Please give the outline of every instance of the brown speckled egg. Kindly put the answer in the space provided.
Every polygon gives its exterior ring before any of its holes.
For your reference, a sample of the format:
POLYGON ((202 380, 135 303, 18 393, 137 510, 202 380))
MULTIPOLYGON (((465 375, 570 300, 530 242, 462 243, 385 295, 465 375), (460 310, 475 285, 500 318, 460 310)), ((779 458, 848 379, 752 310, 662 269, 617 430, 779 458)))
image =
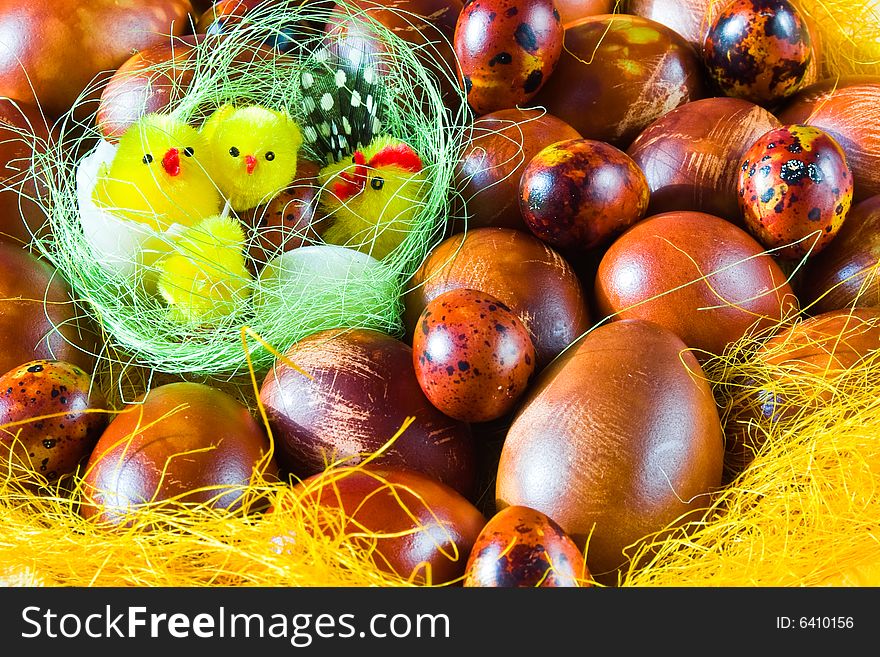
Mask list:
POLYGON ((607 143, 590 140, 570 140, 555 143, 545 148, 533 157, 522 174, 519 191, 520 207, 523 217, 532 233, 552 246, 566 251, 583 252, 606 243, 644 216, 649 203, 649 189, 644 173, 629 156, 607 143))
POLYGON ((497 513, 490 519, 476 540, 467 564, 464 583, 464 587, 563 587, 590 586, 589 575, 582 552, 560 526, 544 513, 524 506, 508 506, 497 513))
POLYGON ((762 105, 772 105, 797 91, 803 83, 812 57, 812 50, 809 29, 800 12, 788 0, 734 0, 721 11, 710 28, 703 45, 704 58, 711 76, 726 95, 743 98, 762 105))
POLYGON ((461 81, 470 105, 476 113, 483 114, 520 105, 532 99, 553 72, 561 54, 563 43, 563 29, 560 16, 551 0, 471 0, 464 7, 458 19, 454 36, 454 48, 460 62, 461 81))
MULTIPOLYGON (((107 414, 95 411, 106 409, 104 397, 92 384, 91 377, 81 368, 63 361, 36 360, 31 361, 0 376, 0 440, 4 452, 11 446, 16 461, 27 468, 38 472, 50 481, 74 471, 81 460, 89 454, 107 423, 107 414)), ((6 453, 0 453, 0 458, 6 458, 6 453)))
POLYGON ((758 139, 746 153, 740 168, 738 184, 739 199, 747 227, 765 247, 772 248, 779 257, 794 259, 817 253, 834 238, 844 221, 851 205, 853 193, 853 178, 842 149, 832 137, 820 129, 801 125, 792 125, 773 130, 758 139))
POLYGON ((493 296, 474 290, 462 288, 448 291, 429 302, 420 316, 413 338, 413 361, 419 384, 432 404, 448 416, 468 422, 483 422, 496 419, 510 412, 526 388, 536 365, 535 349, 527 330, 518 317, 505 305, 493 296))

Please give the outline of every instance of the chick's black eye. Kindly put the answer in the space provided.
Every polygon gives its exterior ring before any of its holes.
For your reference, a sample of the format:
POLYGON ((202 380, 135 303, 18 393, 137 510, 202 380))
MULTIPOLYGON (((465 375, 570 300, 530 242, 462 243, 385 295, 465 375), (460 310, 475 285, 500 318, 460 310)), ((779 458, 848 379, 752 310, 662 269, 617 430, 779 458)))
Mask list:
POLYGON ((229 154, 233 157, 237 157, 241 154, 238 148, 233 146, 229 150, 229 154))
POLYGON ((153 162, 153 156, 150 154, 145 154, 142 159, 142 162, 147 165, 148 165, 153 162))
POLYGON ((384 185, 384 179, 380 177, 374 177, 371 182, 372 189, 377 190, 381 190, 384 185))
POLYGON ((194 154, 194 149, 191 147, 186 147, 183 152, 186 157, 192 157, 194 154))
POLYGON ((272 161, 275 159, 275 155, 273 151, 268 151, 265 155, 265 159, 268 161, 272 161))

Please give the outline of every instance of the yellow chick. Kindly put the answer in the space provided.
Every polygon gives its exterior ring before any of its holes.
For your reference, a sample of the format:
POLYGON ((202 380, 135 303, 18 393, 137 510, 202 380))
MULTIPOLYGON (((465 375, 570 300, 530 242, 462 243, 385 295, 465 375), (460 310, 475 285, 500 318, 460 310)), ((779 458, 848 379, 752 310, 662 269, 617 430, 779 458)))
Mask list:
POLYGON ((297 158, 303 140, 299 125, 285 113, 254 105, 237 108, 227 104, 217 109, 206 121, 201 131, 208 142, 212 164, 211 175, 234 211, 239 212, 248 210, 274 198, 294 179, 297 168, 297 158))
POLYGON ((410 145, 389 136, 379 136, 365 148, 355 151, 350 162, 339 162, 327 165, 318 174, 322 189, 320 204, 331 223, 322 235, 325 242, 356 249, 381 260, 401 243, 411 229, 413 220, 422 206, 428 189, 426 174, 421 158, 410 145))
POLYGON ((216 186, 206 172, 205 163, 208 152, 204 138, 194 128, 179 120, 168 115, 148 114, 137 121, 120 139, 117 152, 108 166, 104 165, 99 171, 92 197, 97 206, 123 219, 143 223, 157 231, 165 231, 174 223, 191 226, 208 216, 219 213, 223 202, 216 186))
POLYGON ((182 324, 208 326, 216 324, 226 317, 237 312, 250 295, 251 276, 245 264, 245 235, 239 221, 235 217, 217 215, 205 219, 197 225, 184 231, 175 244, 173 252, 159 260, 157 289, 169 307, 170 318, 182 324))

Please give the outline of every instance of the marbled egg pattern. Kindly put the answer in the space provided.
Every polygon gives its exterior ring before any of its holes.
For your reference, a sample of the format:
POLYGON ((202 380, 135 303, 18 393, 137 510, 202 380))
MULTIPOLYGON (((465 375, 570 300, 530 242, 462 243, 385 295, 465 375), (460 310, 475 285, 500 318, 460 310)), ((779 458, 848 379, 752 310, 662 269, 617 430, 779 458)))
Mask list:
POLYGON ((787 258, 798 258, 821 251, 837 234, 850 208, 853 194, 853 178, 842 149, 832 137, 823 131, 809 126, 793 125, 770 131, 762 137, 747 151, 739 173, 738 187, 740 204, 747 227, 766 248, 780 248, 776 255, 787 258))
POLYGON ((526 388, 537 363, 535 349, 527 330, 519 318, 506 306, 492 295, 464 288, 445 292, 428 303, 419 320, 413 338, 413 361, 419 383, 431 403, 446 415, 467 422, 478 422, 496 419, 510 412, 526 388))

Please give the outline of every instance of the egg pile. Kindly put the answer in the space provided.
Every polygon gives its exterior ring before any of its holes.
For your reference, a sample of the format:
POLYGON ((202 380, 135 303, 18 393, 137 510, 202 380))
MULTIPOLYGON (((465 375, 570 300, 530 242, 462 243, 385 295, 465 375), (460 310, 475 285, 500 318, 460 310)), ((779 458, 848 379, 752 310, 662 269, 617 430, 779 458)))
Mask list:
MULTIPOLYGON (((256 506, 243 492, 257 478, 299 491, 313 504, 344 511, 353 527, 383 533, 370 553, 376 568, 414 581, 472 586, 584 586, 617 584, 642 543, 698 518, 762 447, 752 426, 757 408, 772 421, 785 421, 777 400, 755 390, 751 405, 722 419, 705 367, 744 341, 793 345, 783 364, 818 371, 842 370, 877 350, 880 300, 880 78, 823 79, 822 49, 810 17, 788 0, 754 0, 622 3, 538 0, 356 0, 352 3, 394 30, 405 10, 418 28, 399 32, 416 47, 431 36, 459 76, 441 84, 464 92, 472 114, 457 162, 446 230, 405 284, 398 311, 403 333, 344 327, 320 330, 276 352, 273 365, 235 395, 220 381, 176 375, 123 403, 93 367, 102 338, 65 283, 24 247, 44 221, 26 200, 42 193, 34 180, 14 176, 16 162, 30 155, 2 146, 0 330, 5 346, 0 364, 0 457, 33 474, 34 494, 57 480, 81 479, 82 516, 96 523, 123 524, 147 502, 203 504, 268 518, 287 511, 256 506), (842 352, 833 338, 848 331, 842 352)), ((14 50, 33 81, 33 96, 15 67, 0 68, 2 122, 29 125, 49 136, 52 118, 63 115, 98 71, 116 71, 98 102, 97 122, 104 137, 113 140, 144 113, 159 111, 187 92, 187 75, 158 81, 129 75, 188 54, 186 48, 135 36, 170 31, 192 42, 236 27, 259 2, 154 0, 123 10, 111 2, 18 3, 0 0, 0 46, 14 50), (87 28, 97 36, 112 33, 124 10, 132 32, 117 38, 74 39, 41 28, 77 6, 88 14, 87 28), (41 36, 39 50, 3 31, 13 9, 26 12, 25 28, 41 36), (65 57, 74 42, 83 53, 65 57), (45 63, 65 56, 64 67, 45 63)), ((252 217, 252 257, 283 247, 287 278, 307 291, 309 272, 334 267, 336 256, 288 237, 313 225, 315 198, 285 190, 252 217)), ((296 39, 281 33, 265 47, 295 51, 296 39)))

